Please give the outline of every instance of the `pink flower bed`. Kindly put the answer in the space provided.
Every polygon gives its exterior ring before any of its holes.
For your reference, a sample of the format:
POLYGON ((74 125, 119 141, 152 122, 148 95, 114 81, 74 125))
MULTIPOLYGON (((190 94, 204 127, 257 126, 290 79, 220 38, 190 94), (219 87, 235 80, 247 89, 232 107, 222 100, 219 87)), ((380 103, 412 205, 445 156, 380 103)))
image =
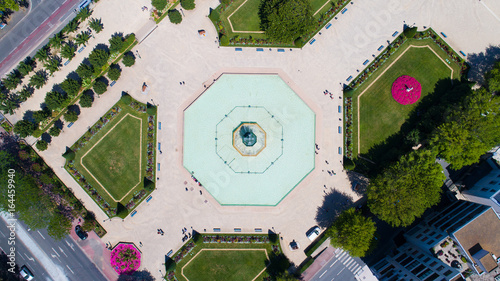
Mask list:
POLYGON ((414 78, 410 76, 404 75, 397 78, 394 82, 391 89, 392 97, 399 103, 403 105, 413 104, 419 100, 421 96, 421 84, 414 78))
POLYGON ((116 247, 115 247, 111 253, 110 263, 118 274, 131 274, 139 268, 140 264, 141 255, 139 251, 132 245, 128 244, 120 244, 116 247))

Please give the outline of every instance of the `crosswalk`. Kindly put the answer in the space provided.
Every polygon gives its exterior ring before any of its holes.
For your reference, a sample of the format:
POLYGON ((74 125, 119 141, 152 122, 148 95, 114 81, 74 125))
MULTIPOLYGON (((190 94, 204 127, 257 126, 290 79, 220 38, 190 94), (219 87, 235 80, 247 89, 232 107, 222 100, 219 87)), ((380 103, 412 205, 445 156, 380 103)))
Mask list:
POLYGON ((335 254, 336 260, 330 267, 335 263, 340 262, 344 265, 346 269, 350 271, 355 275, 362 269, 362 266, 357 263, 348 253, 341 249, 336 249, 335 254))

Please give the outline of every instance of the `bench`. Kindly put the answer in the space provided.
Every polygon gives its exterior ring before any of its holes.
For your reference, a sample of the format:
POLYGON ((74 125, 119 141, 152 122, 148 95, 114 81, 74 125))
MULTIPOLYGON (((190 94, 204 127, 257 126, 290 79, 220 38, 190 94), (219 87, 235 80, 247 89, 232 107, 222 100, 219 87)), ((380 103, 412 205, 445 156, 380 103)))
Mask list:
POLYGON ((276 51, 281 52, 285 52, 285 50, 283 49, 279 49, 276 51))
POLYGON ((353 75, 349 76, 346 80, 348 83, 353 77, 351 76, 353 75))
POLYGON ((110 85, 110 87, 113 87, 116 83, 116 81, 113 81, 110 85))
POLYGON ((344 8, 341 13, 343 14, 349 9, 346 8, 344 8))
POLYGON ((146 202, 149 202, 152 198, 151 194, 146 200, 146 202))
POLYGON ((376 50, 380 51, 385 47, 382 45, 376 50))
POLYGON ((466 54, 462 51, 459 52, 464 56, 466 56, 466 54))
POLYGON ((264 50, 263 48, 257 48, 256 51, 261 52, 265 51, 264 50))
POLYGON ((368 59, 364 61, 363 65, 365 65, 369 63, 369 60, 368 59))
POLYGON ((308 43, 311 45, 317 40, 313 39, 308 43))
POLYGON ((133 217, 136 213, 137 215, 137 211, 135 210, 131 213, 131 217, 133 217))
POLYGON ((242 51, 242 48, 235 48, 235 51, 242 51))
POLYGON ((329 23, 326 25, 326 29, 329 29, 332 25, 333 24, 329 23))
POLYGON ((446 38, 447 38, 446 33, 445 35, 442 31, 441 34, 446 38))
POLYGON ((400 32, 396 31, 392 34, 392 37, 394 37, 398 35, 399 33, 400 32))

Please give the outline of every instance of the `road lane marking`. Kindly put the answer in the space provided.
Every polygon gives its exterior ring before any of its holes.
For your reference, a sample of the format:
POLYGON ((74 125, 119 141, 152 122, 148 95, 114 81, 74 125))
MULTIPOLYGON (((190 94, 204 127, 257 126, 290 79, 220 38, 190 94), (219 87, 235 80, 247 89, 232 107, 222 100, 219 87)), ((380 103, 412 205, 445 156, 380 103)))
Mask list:
POLYGON ((33 261, 34 261, 34 258, 30 257, 25 253, 24 254, 27 258, 28 260, 33 261))
POLYGON ((318 277, 320 278, 328 271, 326 270, 318 277))
POLYGON ((331 264, 330 267, 330 268, 337 262, 339 261, 337 260, 331 264))
POLYGON ((3 237, 7 237, 4 233, 0 231, 0 235, 1 233, 3 237))
POLYGON ((343 270, 340 270, 337 274, 337 275, 341 275, 340 274, 345 268, 345 267, 341 269, 343 270))
POLYGON ((74 251, 75 251, 74 246, 74 244, 69 242, 66 240, 65 239, 66 244, 74 251))
POLYGON ((60 251, 67 257, 68 257, 65 253, 61 247, 59 247, 60 251))
POLYGON ((60 257, 60 256, 54 248, 52 248, 52 249, 57 256, 60 257))
POLYGON ((73 274, 75 274, 67 264, 66 266, 73 274))
POLYGON ((37 231, 41 237, 45 240, 44 236, 40 233, 41 232, 37 230, 37 231))

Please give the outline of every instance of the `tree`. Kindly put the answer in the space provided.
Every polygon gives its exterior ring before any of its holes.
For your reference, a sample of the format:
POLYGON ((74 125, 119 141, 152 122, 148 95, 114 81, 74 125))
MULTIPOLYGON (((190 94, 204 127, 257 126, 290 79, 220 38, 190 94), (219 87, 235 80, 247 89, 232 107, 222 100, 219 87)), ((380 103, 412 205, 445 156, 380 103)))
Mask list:
POLYGON ((126 54, 123 56, 122 63, 127 67, 129 67, 135 64, 135 58, 133 54, 126 54))
POLYGON ((92 18, 89 23, 89 27, 92 29, 97 33, 101 32, 103 29, 103 25, 101 21, 101 19, 92 18))
POLYGON ((85 93, 81 95, 79 102, 80 106, 84 108, 88 108, 92 106, 93 100, 92 96, 89 94, 85 93))
POLYGON ((78 120, 78 115, 75 111, 68 109, 66 113, 65 113, 63 117, 65 121, 70 122, 74 122, 78 120))
POLYGON ((99 95, 100 95, 107 91, 107 84, 100 80, 96 80, 93 87, 95 93, 99 95))
POLYGON ((78 28, 80 23, 77 17, 72 20, 63 28, 63 32, 66 33, 70 33, 76 31, 78 28))
POLYGON ((119 34, 114 34, 109 40, 110 46, 109 48, 111 53, 119 52, 121 49, 123 45, 124 41, 123 37, 119 34))
POLYGON ((180 1, 182 8, 184 8, 186 10, 193 10, 195 7, 195 1, 193 0, 181 0, 181 3, 180 1))
POLYGON ((64 41, 65 37, 61 32, 54 34, 54 36, 49 39, 49 45, 55 49, 60 49, 64 41))
POLYGON ((311 31, 314 26, 314 19, 312 15, 310 3, 306 0, 270 0, 268 1, 263 1, 259 10, 259 14, 261 21, 261 27, 271 39, 283 42, 292 42, 297 38, 301 37, 311 31))
POLYGON ((350 209, 343 211, 334 222, 332 226, 326 231, 326 235, 330 237, 330 241, 333 246, 337 248, 341 247, 345 250, 349 252, 351 256, 359 257, 363 257, 369 249, 374 237, 376 230, 375 224, 371 218, 364 217, 361 213, 357 212, 354 208, 350 208, 350 209))
POLYGON ((403 33, 406 38, 412 38, 416 35, 417 29, 417 27, 409 27, 405 28, 403 33))
POLYGON ((105 50, 101 49, 94 49, 89 55, 89 60, 92 65, 95 69, 99 69, 106 64, 109 58, 109 52, 105 50))
POLYGON ((45 107, 41 110, 40 110, 33 112, 33 119, 35 124, 38 124, 45 120, 50 116, 52 112, 49 108, 45 107))
POLYGON ((486 81, 487 83, 487 87, 489 91, 495 93, 499 93, 500 91, 500 62, 499 60, 490 71, 485 74, 486 81))
POLYGON ((8 114, 10 115, 14 114, 14 111, 19 107, 19 103, 16 101, 10 96, 9 98, 5 99, 0 102, 0 109, 4 114, 8 114))
POLYGON ((54 137, 56 137, 60 135, 61 129, 55 125, 53 125, 49 130, 49 134, 54 137))
POLYGON ((179 11, 175 9, 173 10, 169 10, 168 13, 169 21, 170 19, 171 23, 178 24, 182 22, 182 17, 179 11))
POLYGON ((76 49, 72 43, 70 42, 68 42, 68 43, 64 45, 61 51, 61 56, 69 60, 71 60, 75 55, 76 49))
POLYGON ((20 77, 19 72, 15 71, 11 71, 3 80, 2 78, 2 82, 7 89, 12 90, 16 88, 22 82, 20 77))
POLYGON ((436 152, 448 162, 453 169, 459 169, 465 166, 470 165, 479 161, 480 156, 499 143, 500 137, 500 97, 497 95, 493 95, 484 88, 480 88, 471 95, 467 96, 461 106, 455 109, 451 115, 449 115, 445 123, 441 124, 432 135, 431 140, 431 145, 436 152))
POLYGON ((81 31, 81 33, 80 33, 76 36, 75 41, 78 46, 86 45, 86 44, 90 39, 90 35, 89 33, 85 31, 81 31))
POLYGON ((81 83, 78 81, 74 79, 70 78, 66 78, 60 85, 61 87, 68 95, 73 97, 74 96, 80 91, 81 87, 81 83))
POLYGON ((40 61, 40 62, 44 62, 48 60, 49 56, 50 48, 48 45, 46 45, 44 46, 38 50, 34 57, 40 61))
POLYGON ((48 147, 48 143, 46 141, 42 140, 38 140, 36 144, 36 148, 40 151, 45 151, 48 147))
POLYGON ((57 240, 61 240, 67 236, 69 234, 72 227, 72 223, 70 219, 65 216, 58 210, 56 210, 52 215, 48 223, 47 230, 48 234, 52 237, 57 240))
POLYGON ((21 138, 24 138, 30 135, 34 132, 37 127, 37 125, 29 121, 25 120, 21 120, 14 124, 14 133, 18 134, 21 138))
POLYGON ((30 79, 30 84, 37 89, 39 89, 46 84, 47 79, 47 75, 46 71, 42 70, 38 70, 30 79))
POLYGON ((75 71, 79 76, 82 79, 89 78, 92 76, 93 72, 93 68, 89 65, 82 62, 77 68, 75 71))
POLYGON ((66 97, 61 93, 57 91, 51 91, 46 94, 44 102, 47 107, 52 110, 56 110, 60 108, 63 103, 66 99, 66 97))
POLYGON ((68 148, 66 152, 62 155, 66 160, 71 161, 75 159, 75 152, 72 150, 68 148))
POLYGON ((45 68, 49 71, 51 75, 55 72, 59 70, 61 65, 61 61, 60 58, 57 57, 53 57, 47 61, 48 62, 44 64, 45 68))
POLYGON ((122 98, 121 96, 121 100, 124 104, 129 105, 131 103, 132 99, 132 97, 127 93, 123 93, 122 98))
POLYGON ((370 182, 367 192, 368 201, 368 205, 371 211, 381 219, 395 227, 410 225, 414 220, 422 215, 426 209, 438 203, 440 199, 441 187, 445 179, 441 166, 435 162, 437 156, 432 151, 420 149, 400 158, 398 162, 388 167, 385 171, 370 182))
POLYGON ((18 93, 21 103, 22 102, 26 101, 32 95, 34 91, 33 87, 25 85, 18 93))
POLYGON ((81 9, 77 15, 77 18, 81 20, 82 22, 91 16, 91 15, 93 11, 88 8, 88 6, 86 7, 81 9))
POLYGON ((19 5, 17 1, 15 0, 1 0, 0 3, 0 11, 4 12, 8 10, 17 11, 19 10, 19 5))
POLYGON ((152 0, 152 6, 154 6, 157 10, 162 11, 164 10, 167 4, 167 0, 152 0))
POLYGON ((109 69, 107 74, 108 78, 109 78, 114 81, 118 80, 121 74, 121 70, 118 65, 112 65, 109 69))
POLYGON ((21 75, 24 76, 28 75, 33 69, 33 63, 30 58, 29 60, 23 61, 20 62, 17 67, 18 70, 21 75), (27 61, 28 63, 25 62, 27 61))

